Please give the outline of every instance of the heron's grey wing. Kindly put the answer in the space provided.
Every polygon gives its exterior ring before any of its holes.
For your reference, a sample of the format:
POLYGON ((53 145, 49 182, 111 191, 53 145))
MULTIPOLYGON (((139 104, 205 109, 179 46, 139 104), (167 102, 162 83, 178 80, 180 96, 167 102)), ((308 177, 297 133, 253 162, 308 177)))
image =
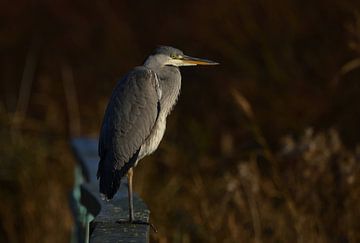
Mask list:
POLYGON ((158 116, 160 93, 158 81, 155 73, 149 69, 142 67, 137 67, 118 83, 113 93, 105 113, 100 135, 99 146, 99 153, 100 159, 98 171, 98 176, 100 179, 100 191, 110 199, 115 194, 119 187, 121 178, 136 161, 140 149, 146 138, 149 136, 158 116))

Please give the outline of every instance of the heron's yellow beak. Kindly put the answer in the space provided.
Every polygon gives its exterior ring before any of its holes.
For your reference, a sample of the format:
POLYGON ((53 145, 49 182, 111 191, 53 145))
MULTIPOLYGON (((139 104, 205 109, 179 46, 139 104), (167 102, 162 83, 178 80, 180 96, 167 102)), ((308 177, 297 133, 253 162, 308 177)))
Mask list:
POLYGON ((205 59, 197 58, 184 55, 181 59, 182 62, 186 65, 218 65, 219 63, 209 60, 205 59))

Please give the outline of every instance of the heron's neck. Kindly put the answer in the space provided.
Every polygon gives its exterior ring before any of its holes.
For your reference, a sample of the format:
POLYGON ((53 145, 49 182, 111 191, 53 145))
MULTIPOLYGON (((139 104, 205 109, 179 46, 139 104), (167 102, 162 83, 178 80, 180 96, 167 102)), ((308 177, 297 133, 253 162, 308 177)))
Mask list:
POLYGON ((180 71, 178 67, 170 66, 165 66, 157 70, 154 70, 156 73, 158 77, 161 91, 162 91, 162 97, 160 101, 160 104, 166 115, 168 114, 176 103, 178 97, 180 93, 181 83, 181 76, 180 71))

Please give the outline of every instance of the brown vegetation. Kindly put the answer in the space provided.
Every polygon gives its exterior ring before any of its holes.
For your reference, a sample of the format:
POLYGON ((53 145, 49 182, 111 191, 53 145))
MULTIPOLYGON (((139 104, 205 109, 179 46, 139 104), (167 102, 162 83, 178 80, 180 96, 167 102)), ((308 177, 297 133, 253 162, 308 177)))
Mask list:
POLYGON ((219 61, 222 65, 215 68, 183 69, 183 87, 179 103, 169 118, 168 128, 164 140, 156 153, 142 161, 135 172, 135 187, 152 210, 152 221, 160 230, 151 237, 156 242, 360 242, 359 208, 360 198, 359 166, 360 108, 360 67, 360 2, 356 0, 335 0, 310 2, 277 0, 273 1, 232 0, 222 1, 44 1, 5 1, 0 4, 0 164, 0 184, 0 242, 68 242, 72 223, 67 197, 73 181, 73 162, 67 143, 70 136, 79 135, 97 136, 104 109, 116 80, 130 68, 141 63, 157 44, 173 45, 192 55, 219 61))

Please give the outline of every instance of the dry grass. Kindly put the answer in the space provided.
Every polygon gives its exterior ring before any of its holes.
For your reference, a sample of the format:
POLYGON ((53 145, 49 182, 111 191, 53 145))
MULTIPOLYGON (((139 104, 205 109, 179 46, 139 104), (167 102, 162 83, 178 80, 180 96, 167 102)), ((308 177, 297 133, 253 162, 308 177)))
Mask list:
POLYGON ((0 242, 69 242, 72 223, 72 218, 69 208, 69 194, 72 187, 72 171, 73 163, 64 140, 49 141, 47 138, 26 136, 17 137, 14 142, 9 132, 10 128, 5 115, 1 112, 0 145, 1 162, 0 183, 0 216, 1 220, 0 225, 0 242))
POLYGON ((360 2, 356 0, 335 0, 310 2, 292 1, 215 0, 205 4, 201 1, 172 2, 159 0, 132 3, 124 1, 86 1, 61 1, 3 2, 0 8, 1 32, 0 49, 0 134, 0 197, 0 242, 68 242, 72 222, 68 206, 68 193, 72 185, 73 162, 67 143, 70 134, 97 135, 105 106, 116 80, 130 68, 142 62, 146 54, 159 44, 169 44, 185 50, 187 54, 212 59, 223 64, 214 68, 183 69, 183 86, 178 105, 170 117, 164 140, 156 153, 142 161, 135 172, 135 187, 152 210, 152 219, 160 233, 152 235, 153 242, 359 242, 359 151, 355 145, 359 143, 360 103, 359 69, 360 31, 360 2), (11 134, 9 121, 18 121, 11 134))
MULTIPOLYGON (((360 204, 360 183, 359 179, 360 169, 360 148, 352 152, 343 145, 337 131, 333 129, 316 133, 312 128, 306 129, 303 134, 296 139, 289 135, 282 138, 279 142, 279 148, 276 152, 270 149, 257 125, 251 106, 244 96, 234 90, 234 98, 245 115, 255 139, 260 146, 256 148, 241 152, 247 155, 237 162, 237 166, 232 171, 223 167, 226 166, 211 158, 201 158, 193 163, 208 164, 206 169, 193 165, 198 171, 183 167, 175 158, 179 159, 179 154, 171 154, 163 155, 168 164, 145 166, 144 170, 151 171, 138 177, 145 177, 144 183, 152 182, 148 187, 142 188, 142 194, 152 210, 152 218, 161 228, 160 233, 151 235, 156 242, 317 242, 356 242, 360 240, 358 219, 360 211, 355 205, 360 204), (164 182, 155 179, 160 173, 164 182)), ((164 163, 161 157, 158 161, 150 161, 145 163, 164 163)), ((191 164, 184 157, 183 164, 191 164)), ((171 153, 169 148, 164 149, 171 153)))

